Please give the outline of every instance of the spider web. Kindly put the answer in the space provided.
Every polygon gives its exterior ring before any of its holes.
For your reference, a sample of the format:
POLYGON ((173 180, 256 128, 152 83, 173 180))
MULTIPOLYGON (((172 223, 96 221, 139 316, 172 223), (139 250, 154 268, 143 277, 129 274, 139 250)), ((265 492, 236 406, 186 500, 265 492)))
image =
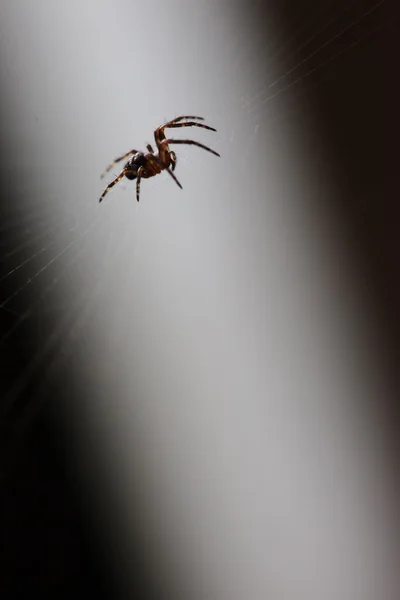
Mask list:
MULTIPOLYGON (((37 379, 41 379, 44 369, 50 374, 52 361, 64 354, 77 320, 82 324, 82 314, 86 315, 106 286, 108 266, 112 267, 125 246, 131 230, 127 227, 125 235, 116 242, 113 222, 105 219, 106 211, 98 205, 96 197, 74 213, 67 214, 63 211, 48 209, 45 218, 42 212, 43 206, 33 208, 21 225, 14 218, 2 219, 2 241, 3 251, 0 263, 0 280, 2 327, 0 345, 2 354, 6 353, 9 344, 20 344, 35 323, 44 331, 52 331, 42 339, 42 334, 38 331, 38 343, 33 345, 34 351, 14 381, 2 396, 1 413, 3 418, 12 412, 14 404, 26 389, 37 379), (86 282, 81 276, 78 294, 64 298, 60 291, 63 285, 76 277, 80 265, 87 257, 89 252, 93 256, 95 245, 103 250, 92 262, 96 273, 96 280, 90 279, 86 282), (21 240, 15 245, 10 245, 15 238, 21 240)), ((25 420, 31 410, 37 410, 35 402, 24 408, 25 420)), ((21 426, 21 417, 17 420, 21 426)))
POLYGON ((297 114, 301 109, 301 100, 316 86, 324 85, 335 78, 340 70, 342 62, 367 45, 372 45, 384 34, 395 31, 399 26, 398 21, 388 16, 384 11, 385 0, 368 3, 357 0, 341 7, 329 0, 324 3, 319 3, 317 9, 312 5, 308 11, 303 9, 300 14, 275 33, 268 42, 265 49, 271 66, 269 74, 262 76, 263 83, 252 93, 241 99, 241 109, 245 114, 254 117, 254 134, 259 130, 261 120, 271 122, 277 121, 276 111, 269 109, 272 102, 274 107, 279 106, 280 118, 289 118, 297 114), (287 36, 288 28, 294 32, 287 36))
MULTIPOLYGON (((104 241, 100 246, 102 250, 98 260, 103 273, 94 284, 94 291, 90 285, 85 285, 69 307, 61 304, 61 318, 38 354, 33 357, 22 374, 8 392, 5 405, 9 409, 52 352, 66 331, 70 340, 77 336, 89 314, 96 297, 105 289, 107 271, 123 252, 131 233, 130 224, 126 225, 125 237, 114 246, 113 230, 109 228, 94 197, 72 215, 48 211, 46 221, 31 207, 25 215, 23 240, 13 247, 10 243, 19 227, 18 222, 5 220, 1 226, 2 253, 0 264, 1 312, 9 315, 12 320, 0 335, 0 346, 3 350, 24 324, 34 321, 37 310, 55 312, 55 305, 48 300, 58 292, 59 287, 72 274, 76 266, 89 251, 94 241, 101 235, 104 241), (46 276, 51 280, 44 284, 46 276), (42 289, 36 293, 36 285, 42 289), (32 301, 32 290, 36 295, 32 301)), ((382 12, 385 0, 381 0, 366 7, 364 2, 353 2, 340 9, 331 1, 320 3, 317 8, 300 13, 290 24, 293 34, 288 38, 286 26, 278 29, 265 50, 274 68, 255 91, 238 101, 236 107, 239 117, 252 116, 253 132, 248 138, 243 159, 248 157, 254 140, 261 132, 261 121, 271 102, 280 100, 282 96, 291 99, 281 115, 288 118, 297 111, 300 96, 306 94, 311 86, 320 85, 335 74, 331 68, 341 60, 364 44, 371 44, 385 31, 393 30, 398 24, 385 18, 382 12)), ((237 68, 249 49, 249 38, 245 39, 238 39, 237 68)), ((232 144, 235 140, 236 130, 233 126, 229 139, 232 144)), ((183 164, 192 160, 184 155, 178 161, 183 164)), ((54 365, 58 364, 61 355, 56 355, 53 360, 54 365)), ((113 204, 113 210, 119 211, 118 202, 113 204)))
MULTIPOLYGON (((3 328, 0 332, 0 347, 4 359, 9 347, 18 348, 27 355, 22 367, 2 394, 0 417, 5 421, 17 422, 19 432, 27 430, 56 387, 52 383, 59 373, 67 380, 79 360, 85 360, 86 338, 99 326, 97 305, 102 304, 106 311, 116 310, 121 296, 129 287, 129 278, 134 273, 126 268, 129 261, 141 262, 135 251, 141 244, 140 231, 149 202, 160 215, 166 203, 162 193, 154 195, 154 189, 175 185, 166 175, 143 189, 143 202, 135 203, 135 183, 126 185, 126 193, 120 193, 121 186, 116 187, 102 205, 97 205, 98 198, 109 180, 99 181, 101 169, 126 146, 115 145, 104 152, 106 159, 94 167, 83 162, 77 167, 83 175, 75 173, 69 179, 84 178, 92 189, 83 193, 77 184, 72 183, 67 193, 61 185, 62 203, 57 196, 58 190, 44 191, 42 197, 32 197, 31 181, 15 170, 11 184, 21 188, 21 198, 28 198, 24 207, 2 214, 0 225, 0 302, 3 328)), ((346 4, 323 0, 313 9, 299 9, 291 21, 274 29, 263 53, 271 66, 269 74, 264 64, 259 67, 259 74, 240 97, 232 97, 232 107, 227 108, 227 120, 231 126, 221 130, 219 117, 211 115, 210 123, 218 129, 221 142, 232 146, 238 157, 237 165, 229 164, 221 150, 218 184, 212 181, 212 193, 216 200, 223 198, 224 188, 231 191, 230 172, 232 168, 242 169, 245 194, 246 165, 258 160, 261 166, 270 159, 257 151, 257 142, 265 138, 269 124, 296 119, 313 87, 340 80, 338 73, 346 59, 357 57, 357 52, 365 46, 373 47, 378 36, 393 29, 397 25, 382 15, 386 2, 352 1, 346 4)), ((235 63, 238 79, 242 78, 242 69, 252 68, 252 51, 261 64, 247 30, 239 29, 236 46, 237 54, 232 53, 229 60, 235 63)), ((82 402, 82 423, 87 417, 86 403, 97 404, 95 385, 82 385, 78 400, 82 402)), ((189 164, 194 173, 199 173, 195 152, 181 152, 178 157, 178 178, 181 167, 189 164)), ((122 412, 110 389, 106 411, 122 412)), ((128 130, 127 120, 116 114, 114 121, 115 129, 128 130)), ((184 212, 190 200, 183 176, 184 194, 178 199, 184 212)), ((132 357, 122 356, 122 344, 117 359, 112 355, 113 345, 111 341, 106 358, 129 361, 132 357)), ((143 148, 147 138, 132 136, 132 144, 143 148)), ((169 62, 170 75, 179 70, 179 64, 169 62)), ((248 211, 254 210, 255 195, 249 198, 248 211)), ((111 318, 106 334, 110 340, 113 335, 111 318)), ((208 194, 207 179, 200 173, 205 190, 208 194)), ((159 226, 168 228, 168 222, 161 217, 159 226)), ((123 307, 124 320, 131 315, 123 307)), ((134 355, 132 362, 136 366, 141 364, 134 355)), ((165 120, 173 116, 166 109, 165 120)), ((84 135, 90 134, 90 120, 84 135)), ((141 317, 134 306, 135 319, 141 317)), ((248 16, 255 4, 249 3, 248 16)), ((344 96, 349 92, 344 88, 340 91, 344 96)), ((115 68, 111 63, 101 68, 115 68)), ((258 19, 254 7, 253 20, 258 19)), ((158 341, 150 338, 149 345, 158 341)))

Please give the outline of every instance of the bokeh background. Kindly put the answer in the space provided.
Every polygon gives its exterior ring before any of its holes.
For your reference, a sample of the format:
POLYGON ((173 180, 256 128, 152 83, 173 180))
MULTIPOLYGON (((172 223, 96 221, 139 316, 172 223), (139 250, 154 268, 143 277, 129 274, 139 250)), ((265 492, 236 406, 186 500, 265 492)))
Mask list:
POLYGON ((1 285, 1 584, 4 598, 28 597, 191 598, 213 600, 369 599, 398 597, 398 447, 399 288, 397 178, 395 61, 399 22, 395 8, 385 1, 189 2, 30 2, 18 0, 0 5, 1 285), (135 185, 127 181, 115 186, 100 206, 101 172, 115 156, 153 142, 154 127, 180 114, 201 114, 217 133, 194 128, 173 130, 174 137, 197 139, 221 152, 221 159, 192 146, 176 146, 181 191, 166 174, 142 182, 140 204, 135 201, 135 185))

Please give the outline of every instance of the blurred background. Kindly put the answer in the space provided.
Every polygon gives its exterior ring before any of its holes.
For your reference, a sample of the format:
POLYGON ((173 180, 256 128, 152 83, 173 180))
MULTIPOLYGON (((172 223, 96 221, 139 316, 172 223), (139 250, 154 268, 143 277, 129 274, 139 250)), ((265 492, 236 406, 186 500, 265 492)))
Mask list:
POLYGON ((17 0, 0 3, 0 216, 1 486, 1 597, 191 598, 212 600, 372 600, 398 597, 398 392, 400 313, 398 242, 398 93, 396 89, 399 12, 389 1, 266 1, 137 3, 133 0, 37 3, 17 0), (220 152, 220 159, 193 146, 175 146, 182 190, 165 174, 142 182, 140 204, 135 201, 135 184, 126 180, 114 187, 99 206, 98 198, 119 167, 101 182, 100 175, 112 160, 132 148, 145 149, 158 125, 181 114, 201 115, 217 132, 193 128, 171 130, 171 137, 196 139, 220 152))

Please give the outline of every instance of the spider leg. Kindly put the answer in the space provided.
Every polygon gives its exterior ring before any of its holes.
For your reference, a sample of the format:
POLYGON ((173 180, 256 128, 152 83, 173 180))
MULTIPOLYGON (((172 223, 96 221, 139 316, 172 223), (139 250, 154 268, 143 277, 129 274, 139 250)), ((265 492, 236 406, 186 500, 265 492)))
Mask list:
POLYGON ((99 200, 99 203, 101 203, 104 197, 113 186, 117 183, 124 177, 126 173, 131 172, 129 169, 123 169, 123 170, 113 181, 109 183, 103 192, 99 200))
POLYGON ((180 188, 183 189, 182 186, 172 171, 172 170, 168 169, 165 169, 167 173, 171 176, 180 188))
POLYGON ((152 158, 151 159, 155 161, 158 165, 160 165, 162 169, 166 171, 174 180, 181 189, 183 189, 182 186, 176 177, 171 170, 167 167, 165 165, 160 158, 156 156, 152 156, 152 158))
POLYGON ((146 147, 148 151, 152 154, 154 154, 154 151, 151 145, 149 144, 148 143, 146 147))
POLYGON ((203 124, 190 121, 187 122, 179 123, 170 122, 163 126, 162 129, 167 128, 177 128, 182 127, 195 126, 209 130, 214 131, 216 131, 216 129, 212 127, 203 124))
POLYGON ((170 150, 169 155, 170 153, 171 165, 172 171, 174 171, 176 167, 177 163, 177 157, 175 153, 175 152, 170 150))
POLYGON ((180 121, 184 119, 191 119, 204 120, 204 118, 203 117, 193 116, 179 116, 169 121, 168 123, 174 123, 180 121))
POLYGON ((204 149, 205 150, 210 152, 219 157, 221 155, 212 149, 196 141, 190 140, 186 140, 166 139, 161 142, 160 146, 163 147, 164 145, 175 144, 183 144, 194 145, 204 149))
MULTIPOLYGON (((164 132, 165 128, 173 127, 188 126, 189 123, 185 124, 176 124, 185 119, 194 120, 192 119, 201 120, 205 120, 201 117, 191 116, 180 116, 167 122, 160 126, 154 131, 154 135, 157 146, 159 148, 162 141, 165 140, 165 134, 164 132)), ((194 121, 189 121, 190 123, 192 125, 214 130, 214 129, 204 125, 197 123, 192 122, 194 121)))
POLYGON ((140 192, 140 184, 141 178, 144 172, 145 171, 143 167, 139 167, 138 171, 137 171, 136 190, 136 194, 137 202, 139 202, 140 192))
POLYGON ((216 131, 216 129, 209 126, 198 123, 192 121, 188 121, 184 123, 178 122, 184 119, 198 119, 203 120, 203 117, 185 116, 181 116, 166 123, 160 126, 154 131, 154 135, 157 146, 159 147, 160 143, 165 139, 165 134, 164 132, 165 128, 175 128, 191 126, 195 126, 209 130, 216 131))
POLYGON ((103 173, 100 178, 103 179, 107 172, 108 172, 119 162, 127 157, 132 154, 136 154, 138 151, 134 149, 131 150, 118 158, 117 158, 107 167, 103 173))

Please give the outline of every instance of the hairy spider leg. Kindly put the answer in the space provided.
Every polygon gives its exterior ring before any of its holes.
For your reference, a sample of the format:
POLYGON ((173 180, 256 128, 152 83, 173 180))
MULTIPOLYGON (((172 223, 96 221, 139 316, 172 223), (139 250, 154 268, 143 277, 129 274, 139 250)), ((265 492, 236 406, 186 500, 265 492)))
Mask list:
POLYGON ((173 170, 171 170, 167 168, 166 170, 167 172, 174 180, 181 189, 183 189, 182 185, 180 183, 172 171, 173 170))
POLYGON ((210 152, 219 157, 221 155, 212 149, 196 141, 190 140, 165 139, 161 142, 160 147, 167 146, 170 144, 183 144, 194 145, 204 149, 205 150, 210 152))
POLYGON ((184 119, 191 119, 204 120, 204 118, 203 117, 195 116, 179 116, 169 121, 168 123, 174 123, 180 121, 184 119))
POLYGON ((145 172, 145 170, 142 166, 138 169, 137 173, 136 188, 136 194, 137 202, 139 202, 140 192, 140 184, 141 178, 145 172))
POLYGON ((208 126, 204 124, 191 121, 186 121, 188 122, 178 123, 170 122, 163 125, 161 129, 170 128, 177 128, 182 127, 195 126, 209 130, 214 131, 216 131, 216 129, 210 126, 208 126))
POLYGON ((204 120, 200 117, 188 116, 181 116, 174 119, 157 128, 154 133, 155 140, 162 160, 167 161, 167 152, 169 155, 169 157, 172 164, 172 170, 174 170, 176 163, 176 156, 174 152, 172 156, 172 151, 162 145, 166 138, 164 130, 167 128, 177 128, 182 127, 195 126, 209 130, 216 131, 216 129, 212 127, 191 121, 183 123, 177 122, 186 119, 195 119, 193 118, 204 120))
POLYGON ((127 169, 123 169, 119 175, 111 182, 108 185, 103 192, 99 200, 99 204, 102 201, 104 197, 112 187, 122 179, 126 174, 130 172, 135 173, 135 171, 133 170, 127 169))
POLYGON ((174 171, 176 167, 177 163, 177 157, 175 153, 175 152, 170 150, 169 155, 170 153, 171 165, 172 171, 174 171))
POLYGON ((146 147, 148 151, 152 154, 154 154, 154 151, 151 145, 149 144, 148 143, 146 147))
POLYGON ((135 154, 139 151, 137 150, 133 149, 118 158, 117 158, 107 167, 103 173, 100 178, 103 179, 107 172, 108 172, 119 162, 126 158, 130 155, 135 154))
POLYGON ((199 123, 191 121, 182 123, 178 123, 173 121, 171 121, 157 128, 154 133, 155 139, 157 146, 165 139, 165 134, 164 132, 165 128, 177 128, 184 127, 195 126, 209 130, 216 131, 216 129, 212 127, 199 123))

